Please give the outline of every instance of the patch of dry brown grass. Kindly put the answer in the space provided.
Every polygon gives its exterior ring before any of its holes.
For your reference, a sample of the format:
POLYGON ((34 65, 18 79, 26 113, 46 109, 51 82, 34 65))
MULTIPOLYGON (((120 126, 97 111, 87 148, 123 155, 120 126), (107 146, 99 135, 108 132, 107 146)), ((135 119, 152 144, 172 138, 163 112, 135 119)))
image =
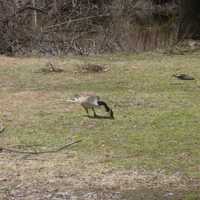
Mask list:
MULTIPOLYGON (((68 65, 70 63, 66 63, 64 59, 61 59, 53 57, 44 57, 40 58, 36 57, 14 57, 0 56, 0 67, 8 67, 25 66, 33 65, 40 66, 44 66, 50 64, 48 63, 52 63, 56 66, 63 66, 64 64, 68 65)), ((73 60, 70 62, 73 63, 73 60)))
POLYGON ((84 162, 80 162, 76 153, 77 152, 70 151, 65 154, 56 154, 41 156, 33 156, 23 159, 22 155, 10 155, 5 153, 1 153, 0 163, 1 165, 1 177, 0 181, 2 186, 17 184, 21 186, 29 184, 33 186, 35 182, 36 183, 44 184, 48 184, 55 187, 59 186, 60 190, 61 188, 86 189, 90 188, 109 189, 121 191, 128 190, 134 190, 140 187, 154 188, 158 188, 161 186, 165 187, 169 187, 184 188, 184 183, 182 180, 181 176, 175 174, 173 175, 167 175, 163 172, 153 171, 123 170, 117 170, 106 165, 101 163, 84 162))
POLYGON ((1 96, 0 101, 0 112, 3 118, 14 123, 26 122, 30 120, 31 120, 31 116, 36 112, 40 111, 41 110, 45 110, 46 113, 63 112, 70 112, 73 106, 74 105, 66 104, 64 97, 65 98, 62 93, 51 91, 53 92, 37 91, 21 91, 23 92, 19 92, 13 93, 7 96, 1 96), (62 100, 60 97, 63 96, 62 100))

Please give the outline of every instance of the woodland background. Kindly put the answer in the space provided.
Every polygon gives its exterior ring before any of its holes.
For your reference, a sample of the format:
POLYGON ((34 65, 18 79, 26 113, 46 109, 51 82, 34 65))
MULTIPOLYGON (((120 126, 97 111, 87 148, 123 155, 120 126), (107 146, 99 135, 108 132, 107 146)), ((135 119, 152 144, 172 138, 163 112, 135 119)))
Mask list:
POLYGON ((162 48, 176 43, 184 39, 200 39, 200 0, 100 0, 7 0, 0 0, 0 54, 13 55, 25 55, 29 54, 46 55, 64 55, 68 54, 83 55, 95 54, 113 52, 135 52, 155 49, 156 48, 162 48))

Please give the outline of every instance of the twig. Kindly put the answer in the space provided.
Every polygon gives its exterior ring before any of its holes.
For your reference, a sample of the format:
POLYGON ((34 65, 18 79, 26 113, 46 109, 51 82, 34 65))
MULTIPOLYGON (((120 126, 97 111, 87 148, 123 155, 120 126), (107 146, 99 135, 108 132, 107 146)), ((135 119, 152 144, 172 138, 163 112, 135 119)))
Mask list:
POLYGON ((0 127, 0 133, 1 133, 6 129, 4 127, 0 127))
POLYGON ((5 128, 1 122, 0 123, 0 133, 2 133, 5 129, 5 128))
POLYGON ((27 151, 22 151, 15 149, 8 148, 2 147, 0 147, 0 152, 6 151, 12 153, 28 154, 36 155, 39 154, 52 153, 56 153, 64 149, 69 147, 70 146, 74 144, 76 144, 82 141, 83 140, 78 140, 76 141, 75 141, 71 143, 65 145, 59 148, 54 150, 44 151, 38 151, 40 152, 34 151, 29 151, 31 152, 27 151))
POLYGON ((87 20, 95 18, 108 17, 111 15, 107 14, 106 15, 102 15, 92 16, 84 17, 75 19, 71 19, 67 21, 62 22, 57 24, 47 26, 46 28, 45 26, 45 30, 48 29, 49 29, 61 26, 66 24, 70 25, 69 24, 76 22, 87 20))
POLYGON ((26 10, 34 10, 40 12, 44 14, 48 14, 44 9, 31 6, 27 6, 23 8, 22 8, 17 11, 17 14, 19 14, 25 11, 26 10))

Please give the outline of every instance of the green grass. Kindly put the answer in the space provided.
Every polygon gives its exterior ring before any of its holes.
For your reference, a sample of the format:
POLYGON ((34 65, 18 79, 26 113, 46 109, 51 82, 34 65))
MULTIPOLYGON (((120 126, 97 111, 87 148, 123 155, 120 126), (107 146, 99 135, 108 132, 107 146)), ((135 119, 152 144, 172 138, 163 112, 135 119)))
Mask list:
MULTIPOLYGON (((110 55, 87 57, 70 57, 57 59, 65 70, 65 73, 53 73, 45 74, 36 72, 45 65, 46 59, 28 58, 24 59, 16 58, 16 63, 9 66, 0 66, 0 79, 3 85, 0 89, 1 117, 7 129, 0 136, 0 145, 12 146, 20 144, 27 145, 40 145, 48 147, 60 146, 71 140, 82 139, 81 143, 72 148, 77 151, 78 159, 83 160, 96 160, 113 167, 130 169, 135 168, 155 170, 164 170, 168 173, 180 172, 193 177, 200 177, 199 169, 200 165, 200 82, 200 53, 178 56, 170 56, 153 53, 126 55, 110 55), (99 119, 86 118, 84 111, 80 106, 68 103, 64 100, 81 91, 94 91, 106 101, 114 109, 115 120, 99 119), (85 63, 107 64, 111 70, 105 73, 87 74, 74 73, 77 64, 85 63), (171 75, 178 72, 192 75, 197 79, 194 81, 183 81, 177 80, 171 75)), ((100 109, 99 113, 104 113, 100 109)))

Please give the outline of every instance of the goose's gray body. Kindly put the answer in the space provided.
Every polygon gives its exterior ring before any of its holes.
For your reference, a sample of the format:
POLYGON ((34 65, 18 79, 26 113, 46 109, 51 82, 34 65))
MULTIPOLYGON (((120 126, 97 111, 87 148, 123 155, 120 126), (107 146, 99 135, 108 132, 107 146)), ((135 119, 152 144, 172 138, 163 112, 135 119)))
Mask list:
POLYGON ((81 105, 86 108, 99 107, 98 102, 100 99, 98 96, 83 96, 79 98, 81 100, 79 100, 81 105))

